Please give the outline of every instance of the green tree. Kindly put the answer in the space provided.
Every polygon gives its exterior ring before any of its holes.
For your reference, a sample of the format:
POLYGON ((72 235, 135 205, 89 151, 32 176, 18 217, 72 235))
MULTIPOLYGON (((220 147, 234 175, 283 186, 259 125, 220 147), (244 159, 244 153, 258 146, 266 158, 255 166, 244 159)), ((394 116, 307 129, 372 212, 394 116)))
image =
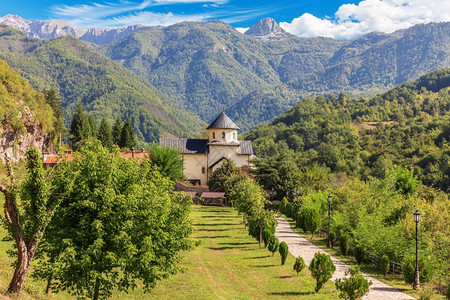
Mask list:
POLYGON ((115 145, 120 145, 120 140, 121 140, 123 124, 121 119, 119 118, 121 117, 117 117, 113 125, 112 130, 113 141, 115 145))
POLYGON ((358 265, 361 265, 365 257, 365 251, 366 253, 364 246, 361 244, 359 244, 355 246, 354 253, 355 258, 357 261, 358 265))
POLYGON ((341 235, 339 242, 340 252, 341 250, 342 255, 347 255, 348 251, 348 247, 349 239, 348 235, 344 233, 344 234, 341 235))
POLYGON ((306 267, 306 263, 305 263, 303 258, 300 256, 298 257, 297 257, 293 266, 293 269, 296 271, 297 275, 306 267))
POLYGON ((359 267, 353 267, 344 273, 351 276, 348 278, 344 277, 336 280, 335 282, 336 288, 340 291, 339 296, 340 298, 354 300, 360 299, 369 292, 369 287, 372 283, 365 279, 359 267))
POLYGON ((19 185, 14 177, 11 165, 8 162, 8 171, 11 182, 8 186, 0 185, 0 190, 3 194, 5 198, 5 215, 9 236, 15 241, 16 251, 16 258, 14 274, 8 288, 8 292, 13 293, 20 294, 31 263, 36 252, 38 244, 58 205, 60 199, 66 191, 70 191, 71 187, 66 180, 65 185, 65 189, 55 197, 51 198, 51 187, 46 177, 39 151, 35 148, 29 148, 26 154, 27 160, 26 164, 27 176, 23 183, 19 185))
POLYGON ((133 129, 130 118, 128 116, 123 125, 120 138, 119 147, 123 148, 127 148, 130 149, 136 146, 137 141, 136 140, 136 136, 133 129))
POLYGON ((98 136, 97 134, 98 141, 99 139, 102 144, 102 146, 110 150, 111 151, 114 144, 111 129, 109 124, 107 121, 105 116, 103 116, 101 122, 100 121, 100 126, 98 130, 98 136))
POLYGON ((249 233, 252 235, 251 233, 257 234, 257 236, 253 236, 258 240, 260 248, 262 247, 263 238, 263 234, 264 228, 273 228, 276 226, 277 222, 272 211, 268 211, 264 209, 263 201, 259 203, 254 203, 254 205, 251 209, 248 214, 248 223, 249 233))
POLYGON ((281 265, 284 265, 287 258, 289 252, 288 249, 288 244, 287 246, 286 242, 281 242, 279 246, 279 251, 281 258, 281 265))
POLYGON ((54 258, 53 264, 44 259, 37 267, 43 277, 51 273, 56 291, 66 290, 78 297, 89 297, 94 299, 110 297, 112 289, 127 291, 141 285, 146 292, 150 291, 160 280, 179 271, 179 252, 192 248, 193 242, 188 238, 192 231, 192 226, 189 218, 190 200, 173 193, 173 182, 163 176, 150 164, 137 164, 132 160, 121 159, 119 151, 109 154, 108 150, 100 146, 100 141, 86 143, 74 157, 73 161, 59 164, 56 170, 53 182, 56 192, 66 190, 64 178, 72 178, 74 187, 63 200, 46 235, 47 244, 60 245, 58 254, 52 253, 47 257, 54 258))
POLYGON ((46 103, 50 105, 54 113, 55 119, 53 126, 54 128, 52 132, 52 140, 54 145, 57 145, 59 142, 59 140, 64 140, 68 131, 64 124, 63 117, 64 115, 62 107, 62 98, 56 89, 54 85, 50 85, 50 89, 44 89, 42 92, 44 95, 46 103))
POLYGON ((224 192, 226 188, 226 183, 230 177, 231 178, 234 175, 238 173, 238 169, 235 164, 232 160, 225 159, 223 163, 212 173, 208 181, 208 187, 213 191, 217 191, 224 192))
POLYGON ((82 105, 80 101, 78 104, 70 126, 70 140, 72 148, 76 151, 80 146, 81 142, 86 140, 91 137, 91 129, 90 124, 82 105))
POLYGON ((268 249, 271 253, 272 251, 272 256, 274 256, 274 253, 278 250, 279 246, 279 242, 275 235, 271 235, 268 240, 268 249))
POLYGON ((305 223, 307 230, 312 234, 312 238, 314 236, 314 232, 318 230, 320 228, 321 224, 321 218, 319 210, 316 208, 306 208, 306 216, 305 223))
POLYGON ((268 227, 264 227, 262 234, 262 238, 264 243, 264 248, 267 248, 268 244, 268 239, 269 241, 270 236, 274 234, 274 230, 270 230, 274 227, 270 228, 268 227))
MULTIPOLYGON (((419 282, 424 283, 429 282, 432 278, 434 273, 434 269, 431 263, 428 258, 424 257, 419 257, 418 263, 420 272, 419 273, 419 282)), ((415 275, 415 256, 407 256, 403 262, 402 266, 403 276, 406 283, 414 284, 415 275)))
POLYGON ((335 267, 329 255, 317 252, 314 257, 310 264, 310 269, 312 277, 316 280, 316 284, 315 291, 318 292, 323 286, 332 276, 336 268, 335 267))
POLYGON ((169 177, 173 181, 177 181, 183 177, 183 171, 184 167, 182 158, 179 154, 179 151, 170 147, 166 147, 162 146, 157 143, 152 143, 149 150, 149 154, 151 163, 155 165, 160 173, 165 176, 169 177))
POLYGON ((389 270, 390 266, 390 261, 388 256, 387 255, 383 255, 381 258, 380 263, 380 268, 383 275, 385 277, 389 270))
POLYGON ((96 122, 94 118, 90 113, 88 116, 89 125, 90 129, 90 137, 98 138, 97 137, 98 133, 98 130, 96 122))

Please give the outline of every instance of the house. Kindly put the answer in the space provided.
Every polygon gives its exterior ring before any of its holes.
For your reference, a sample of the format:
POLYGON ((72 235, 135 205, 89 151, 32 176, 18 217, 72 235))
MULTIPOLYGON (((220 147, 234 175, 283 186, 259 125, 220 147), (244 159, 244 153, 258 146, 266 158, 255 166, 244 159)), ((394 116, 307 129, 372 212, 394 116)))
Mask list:
POLYGON ((179 150, 184 162, 184 177, 193 184, 206 185, 209 177, 225 160, 231 160, 239 167, 249 166, 249 162, 254 156, 251 141, 239 141, 237 138, 239 127, 223 112, 207 127, 209 139, 168 138, 160 138, 160 145, 173 148, 179 150))

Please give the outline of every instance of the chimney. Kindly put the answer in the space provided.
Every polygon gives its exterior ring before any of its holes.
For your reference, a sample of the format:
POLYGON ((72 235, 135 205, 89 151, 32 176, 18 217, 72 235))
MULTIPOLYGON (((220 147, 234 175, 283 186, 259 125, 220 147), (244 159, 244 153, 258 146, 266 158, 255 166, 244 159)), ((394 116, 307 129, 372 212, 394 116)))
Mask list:
POLYGON ((135 156, 135 149, 133 146, 131 149, 132 154, 132 158, 136 157, 135 156))

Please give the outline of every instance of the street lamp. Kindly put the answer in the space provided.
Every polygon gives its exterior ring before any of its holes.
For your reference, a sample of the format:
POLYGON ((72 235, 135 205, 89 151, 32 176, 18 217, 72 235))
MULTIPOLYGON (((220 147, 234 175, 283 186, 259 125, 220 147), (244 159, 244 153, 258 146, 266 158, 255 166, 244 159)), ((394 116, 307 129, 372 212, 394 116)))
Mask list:
POLYGON ((414 220, 416 224, 416 260, 415 273, 415 277, 413 287, 414 289, 418 289, 420 286, 419 277, 418 258, 418 222, 419 224, 421 214, 420 213, 417 209, 416 212, 414 214, 414 220))
POLYGON ((332 247, 331 238, 330 240, 331 224, 331 209, 332 195, 330 194, 329 193, 328 198, 329 209, 328 212, 329 221, 328 232, 328 238, 327 247, 330 248, 332 247))

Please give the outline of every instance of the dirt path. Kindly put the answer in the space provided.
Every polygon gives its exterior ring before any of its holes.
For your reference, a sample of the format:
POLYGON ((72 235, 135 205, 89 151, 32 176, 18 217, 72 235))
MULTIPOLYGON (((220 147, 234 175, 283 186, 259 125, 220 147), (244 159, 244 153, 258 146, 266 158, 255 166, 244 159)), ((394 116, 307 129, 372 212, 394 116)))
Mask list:
MULTIPOLYGON (((291 254, 296 257, 301 256, 308 266, 316 253, 317 252, 327 253, 293 231, 292 230, 288 222, 283 218, 277 218, 278 222, 275 235, 281 243, 283 241, 287 243, 291 254)), ((384 299, 416 299, 378 280, 364 274, 365 278, 372 281, 369 292, 363 299, 372 299, 377 300, 384 299)), ((333 281, 344 276, 345 272, 350 266, 331 256, 332 261, 336 267, 336 270, 332 278, 333 281)))

